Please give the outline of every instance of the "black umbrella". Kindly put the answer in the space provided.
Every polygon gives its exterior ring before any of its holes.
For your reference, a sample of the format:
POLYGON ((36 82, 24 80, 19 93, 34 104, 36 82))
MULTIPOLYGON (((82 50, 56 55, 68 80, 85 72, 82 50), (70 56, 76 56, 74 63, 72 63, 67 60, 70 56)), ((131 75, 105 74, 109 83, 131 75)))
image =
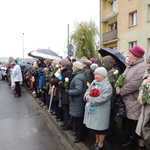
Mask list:
POLYGON ((28 53, 28 56, 32 56, 31 57, 39 59, 40 58, 46 59, 47 58, 54 60, 56 60, 60 59, 59 55, 55 52, 49 49, 37 49, 39 50, 34 50, 28 53))
POLYGON ((102 57, 109 55, 110 55, 114 58, 115 58, 118 64, 119 65, 122 72, 125 70, 126 66, 125 63, 126 65, 126 59, 124 55, 116 50, 108 48, 102 48, 98 51, 102 57))

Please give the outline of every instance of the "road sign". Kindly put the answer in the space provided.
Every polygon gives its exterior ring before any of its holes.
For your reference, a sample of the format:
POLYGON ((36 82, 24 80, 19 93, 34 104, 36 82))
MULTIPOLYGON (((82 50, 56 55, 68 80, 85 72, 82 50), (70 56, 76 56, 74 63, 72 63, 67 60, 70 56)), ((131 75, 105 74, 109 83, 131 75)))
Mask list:
POLYGON ((72 44, 68 44, 67 49, 69 50, 73 50, 73 45, 72 44))
POLYGON ((68 56, 71 57, 73 56, 73 51, 72 50, 68 50, 68 56))

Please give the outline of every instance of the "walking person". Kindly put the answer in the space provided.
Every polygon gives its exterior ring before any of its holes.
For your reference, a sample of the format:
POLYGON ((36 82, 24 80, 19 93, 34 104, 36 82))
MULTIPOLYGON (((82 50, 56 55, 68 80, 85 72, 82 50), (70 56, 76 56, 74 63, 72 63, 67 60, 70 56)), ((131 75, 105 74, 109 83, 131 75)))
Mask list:
POLYGON ((22 73, 21 68, 18 64, 18 62, 15 58, 14 62, 14 66, 15 65, 12 71, 13 79, 13 80, 15 83, 15 92, 14 96, 16 97, 20 97, 21 95, 21 89, 20 84, 21 84, 23 80, 22 77, 22 73))
MULTIPOLYGON (((139 137, 135 132, 135 131, 139 117, 141 110, 141 106, 138 102, 138 100, 139 88, 142 83, 143 79, 143 76, 146 70, 147 66, 145 62, 143 57, 145 52, 144 49, 137 45, 135 46, 129 50, 129 55, 128 59, 129 63, 127 67, 123 73, 126 76, 124 80, 121 89, 120 87, 116 87, 116 94, 120 94, 121 95, 125 105, 126 111, 126 118, 123 118, 122 121, 122 146, 125 147, 126 147, 132 144, 133 142, 133 141, 137 143, 139 141, 139 137)), ((140 144, 139 142, 139 146, 141 146, 140 144)))
POLYGON ((94 76, 95 80, 92 82, 90 86, 85 93, 84 97, 86 102, 85 109, 84 119, 84 123, 86 126, 86 127, 90 129, 91 133, 95 135, 96 140, 94 145, 91 148, 91 149, 96 150, 102 150, 104 149, 104 145, 105 135, 107 134, 109 126, 110 113, 111 105, 110 99, 112 95, 112 88, 107 76, 107 70, 103 67, 98 67, 94 72, 94 76))

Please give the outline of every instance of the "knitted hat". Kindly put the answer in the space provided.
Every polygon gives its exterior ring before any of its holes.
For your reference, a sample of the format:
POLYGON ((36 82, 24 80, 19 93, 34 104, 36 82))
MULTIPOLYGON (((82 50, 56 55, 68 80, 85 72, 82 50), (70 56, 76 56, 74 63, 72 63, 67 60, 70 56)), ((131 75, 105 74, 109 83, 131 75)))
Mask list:
POLYGON ((145 52, 144 49, 137 45, 135 46, 129 50, 132 54, 140 58, 142 58, 145 52))
POLYGON ((81 62, 76 62, 78 61, 74 62, 73 63, 73 67, 77 68, 78 69, 83 69, 83 66, 81 62))
POLYGON ((99 74, 103 76, 103 77, 107 77, 107 70, 103 67, 98 67, 94 72, 99 74))
POLYGON ((70 65, 70 61, 66 58, 62 58, 64 59, 61 59, 59 63, 63 66, 65 67, 69 65, 70 65))
POLYGON ((95 59, 94 58, 90 58, 90 61, 93 63, 95 63, 95 59))
POLYGON ((88 59, 82 59, 81 62, 87 65, 91 65, 93 63, 88 59))
POLYGON ((148 53, 146 57, 146 61, 150 61, 150 53, 148 53))
POLYGON ((94 63, 93 62, 90 66, 90 67, 94 72, 97 67, 98 69, 98 64, 94 63))

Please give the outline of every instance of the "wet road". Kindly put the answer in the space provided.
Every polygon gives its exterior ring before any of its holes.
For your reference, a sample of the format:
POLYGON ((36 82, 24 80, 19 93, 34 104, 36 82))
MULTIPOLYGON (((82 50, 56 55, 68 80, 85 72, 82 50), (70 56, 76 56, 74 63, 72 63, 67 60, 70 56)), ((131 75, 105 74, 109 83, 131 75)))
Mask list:
POLYGON ((10 87, 6 81, 0 81, 0 150, 66 150, 66 149, 60 140, 60 137, 56 136, 58 135, 53 132, 55 131, 52 132, 48 126, 48 124, 45 119, 41 116, 39 112, 35 109, 34 108, 31 103, 32 96, 27 92, 25 88, 22 88, 22 96, 20 97, 14 97, 13 93, 14 92, 10 90, 10 87))

